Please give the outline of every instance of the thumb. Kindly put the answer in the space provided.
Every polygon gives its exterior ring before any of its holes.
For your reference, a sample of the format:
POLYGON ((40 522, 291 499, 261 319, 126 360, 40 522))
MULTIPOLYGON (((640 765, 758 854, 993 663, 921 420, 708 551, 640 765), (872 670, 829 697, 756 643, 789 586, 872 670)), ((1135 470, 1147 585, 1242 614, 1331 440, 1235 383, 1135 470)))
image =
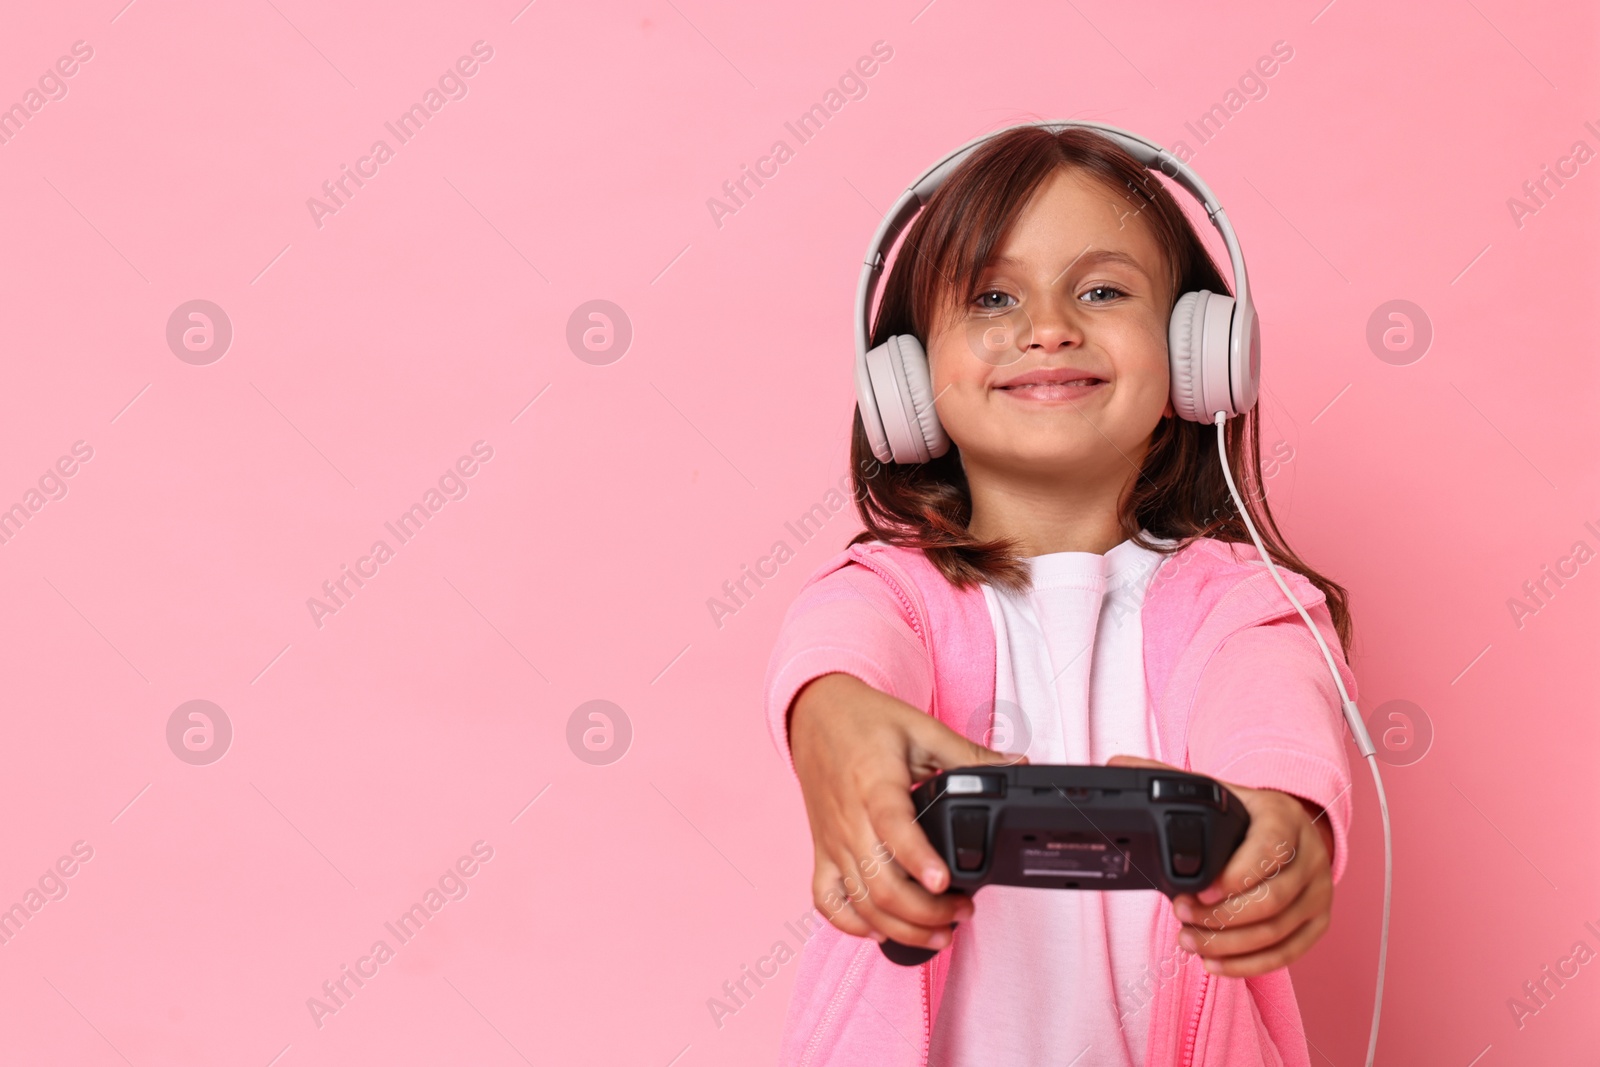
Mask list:
POLYGON ((1106 766, 1143 767, 1153 769, 1160 769, 1176 771, 1183 773, 1182 769, 1172 765, 1143 757, 1134 756, 1123 754, 1117 754, 1110 757, 1106 762, 1106 766))
POLYGON ((986 747, 965 737, 930 715, 923 718, 912 730, 913 751, 911 760, 916 778, 920 780, 940 771, 964 766, 985 765, 1015 765, 1029 763, 1025 755, 1004 752, 986 747))

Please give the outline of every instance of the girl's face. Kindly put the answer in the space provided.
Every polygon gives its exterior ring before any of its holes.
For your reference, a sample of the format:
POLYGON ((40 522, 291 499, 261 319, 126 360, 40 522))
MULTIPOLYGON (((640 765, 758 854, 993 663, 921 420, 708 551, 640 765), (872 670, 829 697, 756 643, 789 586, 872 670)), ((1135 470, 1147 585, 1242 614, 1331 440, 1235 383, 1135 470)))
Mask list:
POLYGON ((1139 217, 1138 201, 1114 192, 1076 168, 1062 167, 1044 182, 1001 241, 974 294, 958 294, 926 349, 939 420, 960 451, 969 478, 989 473, 1031 480, 1092 479, 1135 475, 1161 415, 1171 414, 1167 332, 1173 297, 1162 250, 1139 217))

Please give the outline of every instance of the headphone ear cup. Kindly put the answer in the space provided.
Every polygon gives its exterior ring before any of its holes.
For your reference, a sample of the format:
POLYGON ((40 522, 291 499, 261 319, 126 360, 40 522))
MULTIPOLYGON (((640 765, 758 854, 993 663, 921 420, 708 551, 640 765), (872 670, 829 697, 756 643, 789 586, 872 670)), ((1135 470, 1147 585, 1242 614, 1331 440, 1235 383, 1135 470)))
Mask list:
POLYGON ((1200 403, 1195 366, 1201 345, 1196 314, 1203 292, 1188 292, 1181 295, 1174 305, 1168 332, 1171 385, 1171 399, 1175 413, 1181 418, 1190 421, 1206 421, 1199 415, 1200 403))
POLYGON ((891 463, 892 457, 873 383, 871 368, 874 362, 880 362, 885 358, 880 347, 869 351, 855 364, 855 380, 859 412, 866 437, 872 452, 879 462, 891 463))
POLYGON ((949 450, 950 442, 938 418, 931 379, 931 373, 925 351, 919 340, 914 335, 900 335, 898 350, 913 416, 912 436, 929 459, 941 457, 949 450))
POLYGON ((858 372, 858 393, 864 424, 875 455, 881 462, 921 463, 945 454, 951 444, 937 418, 926 356, 920 341, 913 335, 893 335, 867 353, 864 370, 872 403, 861 392, 861 376, 858 372))
POLYGON ((1174 305, 1168 331, 1172 400, 1175 412, 1185 420, 1211 423, 1216 412, 1225 412, 1229 417, 1241 413, 1234 405, 1231 377, 1233 366, 1231 330, 1235 302, 1233 297, 1204 290, 1184 293, 1174 305))
POLYGON ((1235 313, 1240 321, 1233 323, 1230 370, 1236 409, 1241 414, 1253 408, 1258 400, 1260 375, 1260 326, 1253 307, 1236 306, 1235 313))

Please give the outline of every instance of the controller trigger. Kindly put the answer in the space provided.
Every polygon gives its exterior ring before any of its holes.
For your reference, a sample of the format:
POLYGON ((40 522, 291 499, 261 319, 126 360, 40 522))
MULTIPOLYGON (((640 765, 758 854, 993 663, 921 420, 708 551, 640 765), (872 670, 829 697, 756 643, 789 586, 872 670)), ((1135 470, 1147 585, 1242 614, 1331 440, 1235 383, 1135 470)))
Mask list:
POLYGON ((1200 815, 1170 812, 1166 814, 1167 835, 1170 847, 1170 858, 1174 877, 1191 878, 1200 872, 1204 864, 1206 849, 1205 819, 1200 815))
MULTIPOLYGON (((880 949, 885 957, 892 962, 902 966, 918 966, 937 956, 938 949, 906 945, 890 939, 886 939, 880 943, 880 949)), ((960 924, 952 924, 952 929, 960 924)))

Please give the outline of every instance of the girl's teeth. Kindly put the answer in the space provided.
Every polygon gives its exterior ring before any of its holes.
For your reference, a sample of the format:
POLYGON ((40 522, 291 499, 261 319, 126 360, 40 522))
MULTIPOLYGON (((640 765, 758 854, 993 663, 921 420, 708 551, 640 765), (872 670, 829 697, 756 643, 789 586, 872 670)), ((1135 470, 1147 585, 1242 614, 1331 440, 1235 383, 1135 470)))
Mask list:
POLYGON ((1063 383, 1030 383, 1018 386, 1008 387, 1006 388, 1019 389, 1048 388, 1058 387, 1062 385, 1071 386, 1093 385, 1098 380, 1087 379, 1063 383))

